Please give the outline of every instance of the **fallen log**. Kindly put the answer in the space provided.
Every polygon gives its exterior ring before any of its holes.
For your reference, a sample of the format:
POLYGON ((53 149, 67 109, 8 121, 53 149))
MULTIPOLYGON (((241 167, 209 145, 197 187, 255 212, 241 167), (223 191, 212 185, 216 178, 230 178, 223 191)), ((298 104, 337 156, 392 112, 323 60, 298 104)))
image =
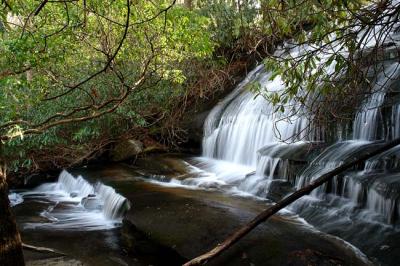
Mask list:
POLYGON ((233 245, 257 226, 282 209, 286 207, 298 199, 308 194, 320 186, 329 181, 334 177, 356 165, 365 161, 398 145, 400 145, 400 138, 393 140, 376 149, 365 153, 359 157, 352 160, 324 174, 310 183, 310 184, 296 191, 263 211, 247 224, 242 227, 227 238, 221 243, 209 251, 183 264, 183 266, 191 266, 204 264, 216 257, 233 245))
POLYGON ((66 254, 60 252, 50 248, 44 247, 40 247, 27 244, 23 243, 22 242, 22 246, 24 249, 31 250, 39 252, 51 253, 62 256, 66 256, 66 254))

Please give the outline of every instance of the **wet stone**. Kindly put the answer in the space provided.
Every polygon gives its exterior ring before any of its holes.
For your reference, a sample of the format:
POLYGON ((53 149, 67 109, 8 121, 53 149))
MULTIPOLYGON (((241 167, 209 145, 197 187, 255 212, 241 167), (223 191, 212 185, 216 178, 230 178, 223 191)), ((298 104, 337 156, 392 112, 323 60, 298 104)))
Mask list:
POLYGON ((269 189, 267 194, 267 198, 268 198, 276 202, 277 202, 283 198, 290 193, 294 191, 294 189, 291 183, 285 180, 272 180, 269 186, 269 189))
POLYGON ((95 197, 88 197, 90 196, 83 198, 81 201, 82 206, 87 209, 90 210, 101 210, 102 208, 102 201, 99 199, 95 197))

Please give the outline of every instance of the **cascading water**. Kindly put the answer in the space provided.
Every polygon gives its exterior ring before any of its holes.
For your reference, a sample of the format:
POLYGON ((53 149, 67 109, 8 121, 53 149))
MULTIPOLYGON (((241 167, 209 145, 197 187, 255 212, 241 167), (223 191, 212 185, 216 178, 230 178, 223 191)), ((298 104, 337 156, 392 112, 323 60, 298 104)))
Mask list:
MULTIPOLYGON (((387 105, 388 95, 399 92, 400 64, 392 60, 374 68, 370 81, 371 89, 354 117, 350 136, 343 140, 343 136, 337 134, 337 142, 329 146, 323 142, 319 129, 312 127, 307 113, 297 112, 294 116, 291 109, 279 114, 275 113, 275 108, 262 97, 257 97, 245 88, 259 82, 262 91, 280 91, 283 87, 281 79, 277 77, 270 82, 270 74, 260 66, 253 70, 237 88, 210 112, 204 124, 203 157, 190 161, 199 177, 185 179, 176 183, 189 186, 221 189, 234 194, 251 195, 275 200, 310 183, 316 178, 364 152, 383 144, 385 140, 389 140, 400 136, 400 103, 387 105), (282 118, 291 117, 291 121, 282 118)), ((298 214, 323 231, 334 234, 364 249, 380 248, 386 236, 393 234, 393 228, 398 228, 400 215, 400 175, 398 166, 400 165, 400 147, 397 147, 360 165, 316 190, 310 195, 299 200, 290 206, 289 210, 298 214)))
POLYGON ((10 204, 12 207, 17 205, 23 202, 23 197, 17 193, 12 193, 8 195, 10 203, 10 204))
MULTIPOLYGON (((188 169, 194 177, 170 180, 169 185, 223 190, 229 193, 278 200, 294 190, 304 187, 316 178, 364 152, 381 145, 386 141, 400 136, 400 100, 387 103, 394 93, 398 99, 400 88, 400 64, 391 56, 384 62, 380 62, 367 72, 369 87, 365 89, 367 93, 352 122, 344 126, 345 130, 330 133, 334 134, 333 144, 324 142, 325 132, 311 123, 312 119, 303 106, 295 102, 289 102, 283 112, 276 112, 276 108, 264 98, 253 94, 248 88, 258 84, 262 92, 279 92, 285 88, 280 75, 271 80, 272 73, 265 71, 263 65, 255 67, 232 93, 211 110, 204 124, 203 157, 190 159, 188 169)), ((380 249, 385 237, 399 229, 400 221, 400 147, 396 147, 333 179, 333 181, 315 190, 312 194, 297 201, 288 208, 323 231, 334 234, 364 249, 380 249)), ((387 34, 384 43, 400 42, 400 34, 387 34)), ((306 46, 299 49, 286 48, 289 54, 313 50, 316 47, 306 46)), ((366 50, 374 45, 376 40, 369 37, 364 40, 366 50)), ((328 75, 336 70, 334 60, 325 71, 328 75)), ((326 54, 335 53, 336 46, 332 44, 326 54)), ((320 63, 326 59, 322 53, 317 55, 322 58, 320 63)))
MULTIPOLYGON (((394 62, 382 68, 376 77, 371 96, 366 99, 360 110, 356 115, 353 125, 353 135, 354 140, 337 143, 328 148, 310 164, 310 166, 301 174, 296 183, 297 188, 301 188, 321 175, 338 166, 346 160, 357 156, 357 154, 376 145, 373 141, 379 140, 382 136, 378 136, 378 130, 383 128, 383 119, 381 116, 381 108, 384 103, 386 92, 399 80, 400 70, 400 63, 394 62)), ((383 180, 378 180, 374 182, 345 182, 343 185, 337 178, 334 181, 321 187, 313 192, 313 196, 323 199, 328 192, 339 196, 343 198, 350 198, 354 206, 349 209, 347 205, 345 210, 353 214, 354 208, 361 206, 372 211, 383 215, 385 221, 391 223, 396 222, 392 217, 397 216, 397 210, 394 208, 382 207, 386 205, 396 206, 397 199, 389 198, 385 195, 376 191, 377 184, 383 180), (345 191, 351 191, 357 195, 346 195, 345 191), (358 202, 361 197, 363 202, 358 202)), ((378 166, 378 158, 368 161, 363 168, 354 170, 361 170, 361 173, 356 173, 357 176, 363 176, 378 166)), ((400 126, 395 114, 391 114, 395 119, 391 121, 391 130, 393 131, 400 126)), ((299 202, 292 206, 295 211, 306 210, 298 205, 308 204, 299 202)), ((382 158, 389 153, 385 153, 377 157, 382 158)), ((388 164, 385 169, 389 169, 388 164)), ((397 146, 394 150, 398 150, 397 146)), ((361 178, 353 178, 358 180, 361 178)))
POLYGON ((58 182, 42 184, 32 191, 16 193, 12 193, 9 197, 16 205, 23 202, 24 198, 38 202, 46 202, 50 206, 46 209, 41 211, 40 215, 48 221, 38 223, 36 222, 24 224, 25 228, 61 229, 64 230, 99 230, 112 228, 120 224, 122 218, 126 211, 130 209, 130 204, 128 200, 117 193, 114 189, 99 182, 93 185, 87 181, 81 176, 75 177, 63 169, 59 176, 58 182))
POLYGON ((246 86, 256 83, 260 84, 263 90, 271 92, 276 92, 283 89, 283 83, 279 76, 271 81, 271 73, 264 71, 262 64, 249 74, 245 81, 240 84, 233 93, 211 111, 205 123, 204 132, 205 136, 203 140, 203 156, 210 157, 255 167, 257 163, 257 151, 266 145, 282 140, 292 142, 305 139, 311 137, 306 127, 310 124, 307 116, 291 113, 293 111, 289 109, 282 114, 276 112, 275 107, 261 96, 257 97, 252 93, 246 90, 246 86))
MULTIPOLYGON (((400 66, 396 61, 388 66, 382 65, 382 68, 379 74, 377 75, 375 83, 371 90, 371 96, 367 98, 361 109, 357 114, 353 126, 353 139, 368 140, 378 140, 378 130, 381 125, 382 127, 382 119, 379 106, 380 108, 384 102, 387 89, 395 82, 398 81, 399 70, 400 66)), ((394 126, 394 130, 399 127, 394 126)))

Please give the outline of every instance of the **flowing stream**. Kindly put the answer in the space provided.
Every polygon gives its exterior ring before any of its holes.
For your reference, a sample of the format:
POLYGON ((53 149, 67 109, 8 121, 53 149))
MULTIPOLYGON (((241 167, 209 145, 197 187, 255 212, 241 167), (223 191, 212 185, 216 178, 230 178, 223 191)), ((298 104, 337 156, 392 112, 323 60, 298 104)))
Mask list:
MULTIPOLYGON (((278 92, 285 88, 280 76, 270 79, 272 74, 260 65, 250 72, 231 94, 211 110, 204 124, 203 152, 201 157, 185 158, 182 162, 187 173, 169 178, 161 175, 148 175, 150 182, 167 186, 216 191, 238 196, 265 200, 269 202, 277 201, 295 190, 303 187, 322 175, 364 152, 377 147, 386 141, 400 136, 400 63, 395 60, 388 60, 375 66, 370 76, 371 93, 367 95, 355 113, 347 133, 333 132, 313 125, 311 117, 300 103, 290 102, 283 112, 277 112, 276 107, 261 96, 256 95, 248 89, 258 83, 262 91, 278 92), (327 133, 334 136, 333 140, 326 137, 327 133)), ((281 212, 305 221, 316 229, 342 239, 358 253, 358 248, 378 264, 395 265, 400 241, 400 147, 396 147, 346 172, 297 201, 281 212)), ((79 232, 110 232, 119 226, 131 203, 111 187, 100 182, 91 182, 81 176, 76 176, 62 170, 56 182, 43 184, 30 191, 13 191, 9 196, 11 204, 16 210, 20 206, 34 206, 35 211, 39 210, 40 218, 21 220, 20 225, 26 230, 45 230, 79 232)))
POLYGON ((33 190, 16 193, 11 193, 9 196, 12 207, 27 201, 46 202, 46 208, 39 213, 44 222, 29 222, 22 225, 26 228, 43 228, 53 230, 76 230, 83 231, 112 229, 119 225, 124 213, 129 210, 130 204, 128 200, 122 196, 116 193, 114 189, 99 182, 95 184, 91 184, 81 176, 75 177, 65 170, 60 173, 57 182, 43 184, 33 190))
MULTIPOLYGON (((269 91, 282 90, 282 82, 279 77, 269 80, 271 74, 265 71, 262 65, 254 69, 238 87, 210 112, 204 124, 203 157, 186 158, 181 162, 186 170, 185 174, 168 178, 162 175, 145 174, 150 182, 166 186, 218 191, 237 196, 266 200, 270 202, 278 200, 295 190, 304 187, 318 177, 363 152, 381 145, 385 141, 400 136, 400 101, 389 101, 399 90, 400 63, 390 61, 377 71, 372 82, 374 93, 367 97, 354 117, 350 137, 344 141, 341 134, 337 133, 337 142, 325 142, 323 129, 313 127, 306 112, 294 111, 302 106, 286 110, 282 113, 275 113, 275 107, 261 97, 256 97, 246 88, 256 82, 269 91)), ((394 265, 400 232, 400 168, 400 147, 396 147, 352 169, 283 210, 280 214, 303 219, 320 231, 331 234, 345 240, 344 244, 359 252, 358 248, 379 264, 394 265)), ((120 226, 122 218, 130 207, 130 202, 111 187, 97 181, 93 182, 79 175, 75 176, 62 170, 56 182, 43 184, 32 190, 11 192, 9 198, 13 207, 25 206, 39 212, 39 218, 21 220, 19 225, 32 234, 39 229, 50 232, 103 232, 102 243, 108 243, 108 234, 120 226)), ((121 249, 113 239, 114 250, 121 249)), ((101 245, 100 249, 110 249, 101 245)))
MULTIPOLYGON (((260 84, 261 88, 268 91, 279 91, 283 86, 279 76, 270 81, 270 73, 264 70, 262 65, 254 69, 239 86, 209 113, 204 126, 203 157, 194 158, 189 161, 193 172, 200 173, 200 177, 172 180, 168 184, 199 188, 219 189, 235 195, 248 196, 278 200, 296 189, 302 188, 318 177, 363 152, 381 145, 386 141, 399 136, 400 124, 399 101, 392 101, 400 89, 400 64, 395 61, 390 61, 376 68, 371 80, 372 92, 363 102, 354 117, 349 136, 346 140, 341 134, 336 133, 336 142, 325 142, 321 128, 314 128, 307 115, 301 105, 277 114, 274 106, 261 97, 257 97, 246 88, 256 82, 260 84)), ((397 238, 400 230, 400 172, 399 165, 400 147, 396 147, 391 150, 373 158, 362 165, 357 166, 331 182, 317 189, 310 195, 299 200, 290 206, 287 210, 298 215, 320 230, 338 236, 355 245, 372 257, 379 251, 396 248, 399 243, 392 240, 397 238)))

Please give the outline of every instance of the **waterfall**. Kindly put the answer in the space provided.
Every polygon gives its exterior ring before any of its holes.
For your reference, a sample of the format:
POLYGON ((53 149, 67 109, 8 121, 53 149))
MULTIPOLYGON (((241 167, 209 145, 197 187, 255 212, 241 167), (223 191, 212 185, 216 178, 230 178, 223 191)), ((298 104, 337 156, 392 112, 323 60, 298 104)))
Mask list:
MULTIPOLYGON (((357 114, 353 125, 354 139, 369 140, 378 140, 378 129, 383 126, 382 123, 382 118, 380 112, 380 108, 384 102, 385 96, 387 90, 394 82, 398 80, 400 72, 400 64, 396 62, 387 66, 383 65, 381 70, 379 74, 377 75, 375 83, 371 90, 371 96, 366 99, 361 109, 357 114)), ((399 127, 394 127, 398 130, 399 127)), ((395 133, 396 135, 396 129, 394 129, 395 133)))
POLYGON ((101 207, 102 212, 105 217, 109 219, 117 219, 121 218, 127 208, 129 209, 129 204, 128 200, 119 194, 111 187, 105 185, 99 182, 93 185, 88 182, 81 176, 79 176, 76 178, 65 170, 60 173, 57 185, 60 187, 71 195, 80 198, 82 204, 87 197, 96 199, 101 207))
MULTIPOLYGON (((310 183, 316 178, 355 157, 360 153, 382 144, 379 140, 390 139, 400 135, 400 103, 390 107, 390 122, 383 115, 383 110, 387 96, 399 82, 400 64, 392 61, 375 67, 370 84, 370 94, 366 96, 354 118, 352 125, 353 138, 346 140, 337 137, 338 142, 329 146, 319 145, 318 130, 310 125, 310 118, 305 111, 294 112, 289 108, 282 113, 276 112, 276 108, 265 99, 250 92, 247 88, 258 82, 262 91, 276 92, 283 89, 282 81, 279 76, 270 81, 271 74, 265 71, 261 65, 255 68, 237 88, 211 111, 205 122, 203 144, 203 156, 210 159, 196 159, 202 162, 201 169, 211 173, 205 178, 192 178, 184 183, 196 186, 226 188, 233 189, 259 197, 268 197, 274 193, 272 183, 287 187, 289 182, 294 187, 299 189, 310 183), (243 165, 248 170, 233 170, 241 167, 226 166, 227 164, 243 165)), ((377 220, 387 223, 396 223, 397 217, 398 199, 378 188, 383 186, 383 182, 371 177, 369 173, 387 171, 384 169, 395 169, 400 163, 400 148, 395 148, 360 165, 351 170, 355 173, 342 179, 337 178, 314 191, 311 196, 289 207, 294 211, 308 216, 304 206, 311 201, 315 204, 327 201, 336 212, 327 212, 324 216, 334 219, 338 212, 347 215, 358 213, 360 220, 377 220), (359 212, 361 206, 365 212, 359 212), (382 216, 379 220, 376 215, 382 216)), ((302 107, 291 103, 297 111, 302 107)), ((392 179, 400 182, 400 178, 394 176, 392 179)))
MULTIPOLYGON (((130 204, 128 200, 116 192, 112 187, 105 185, 100 182, 93 184, 89 182, 80 175, 75 177, 64 169, 60 174, 57 182, 53 183, 46 183, 41 185, 32 191, 17 193, 23 199, 28 199, 40 202, 49 202, 50 206, 39 214, 49 222, 27 223, 23 226, 27 228, 61 229, 64 230, 100 230, 113 228, 120 223, 124 215, 130 208, 130 204)), ((10 194, 11 198, 18 198, 10 194)))
POLYGON ((99 196, 99 197, 103 202, 103 206, 102 210, 105 217, 111 219, 117 219, 122 217, 126 210, 130 208, 130 205, 126 198, 120 195, 111 187, 105 185, 101 183, 97 183, 95 187, 95 191, 99 196))
POLYGON ((60 174, 59 176, 57 185, 59 185, 61 189, 62 189, 69 193, 76 193, 75 197, 76 196, 84 197, 94 193, 94 187, 90 184, 81 176, 79 176, 76 178, 66 171, 64 169, 60 174))
POLYGON ((283 83, 279 76, 270 81, 271 73, 264 71, 262 65, 251 72, 245 80, 223 101, 214 108, 206 119, 204 128, 205 136, 203 140, 203 156, 215 158, 232 162, 256 167, 257 163, 257 151, 261 148, 269 144, 284 140, 291 142, 302 140, 310 137, 307 130, 310 122, 307 116, 299 114, 301 107, 296 108, 297 114, 292 109, 288 108, 282 113, 276 112, 276 107, 274 106, 261 96, 256 97, 255 95, 246 89, 249 85, 259 83, 263 91, 275 92, 283 89, 283 83))
POLYGON ((399 138, 400 136, 400 104, 397 104, 392 107, 392 114, 391 118, 392 122, 391 129, 391 133, 394 139, 395 138, 399 138))

